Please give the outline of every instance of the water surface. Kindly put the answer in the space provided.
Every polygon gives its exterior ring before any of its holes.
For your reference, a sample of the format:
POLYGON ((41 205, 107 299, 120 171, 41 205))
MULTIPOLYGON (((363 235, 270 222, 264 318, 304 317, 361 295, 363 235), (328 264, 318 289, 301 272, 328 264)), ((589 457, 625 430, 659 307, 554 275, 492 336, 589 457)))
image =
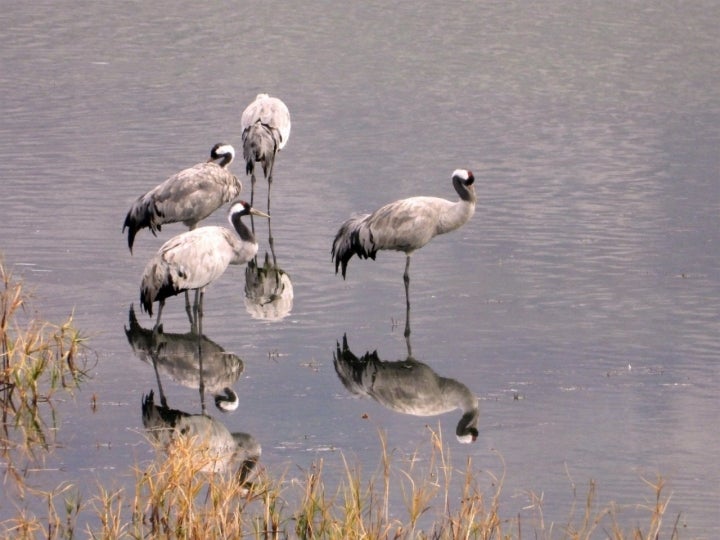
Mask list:
MULTIPOLYGON (((713 2, 582 3, 555 1, 538 5, 498 3, 365 3, 349 8, 318 1, 293 10, 278 1, 251 6, 174 3, 171 10, 144 3, 11 5, 4 8, 0 79, 1 250, 6 263, 35 290, 35 307, 45 317, 58 322, 71 312, 99 358, 91 380, 74 399, 57 405, 59 447, 31 480, 46 488, 71 480, 91 491, 97 480, 132 489, 131 466, 154 457, 141 427, 141 399, 158 385, 153 368, 134 354, 125 333, 133 303, 141 326, 150 329, 153 321, 138 311, 138 287, 145 261, 182 226, 167 226, 158 238, 141 231, 131 257, 120 229, 131 201, 174 172, 202 160, 215 141, 240 145, 239 114, 260 90, 282 97, 292 111, 292 135, 276 164, 272 219, 276 261, 293 283, 291 311, 275 321, 258 319, 245 304, 245 269, 232 268, 206 292, 203 329, 208 339, 244 362, 234 386, 241 403, 236 413, 221 416, 230 431, 250 432, 263 446, 262 462, 270 471, 301 470, 320 457, 338 465, 341 451, 374 469, 379 453, 378 429, 385 431, 388 447, 405 454, 427 444, 427 425, 442 430, 459 467, 469 455, 480 470, 505 473, 504 514, 537 521, 533 495, 542 496, 545 525, 566 521, 575 488, 582 494, 591 479, 597 481, 600 501, 627 505, 627 527, 637 522, 633 505, 652 495, 642 479, 663 475, 672 494, 666 521, 679 515, 682 538, 715 538, 720 532, 715 517, 720 499, 718 380, 720 101, 720 11, 713 2), (474 170, 479 200, 476 216, 461 230, 437 239, 414 256, 412 268, 412 355, 441 376, 460 380, 480 398, 479 438, 473 445, 459 445, 453 438, 458 412, 423 418, 389 411, 376 401, 351 396, 336 375, 332 356, 345 335, 355 355, 376 351, 385 362, 405 359, 403 254, 380 253, 376 262, 351 260, 346 281, 334 275, 329 252, 334 233, 345 218, 402 197, 421 194, 455 198, 448 177, 459 166, 474 170)), ((201 406, 198 391, 161 372, 169 405, 198 413, 201 406)), ((164 331, 179 334, 189 330, 181 299, 167 302, 164 331)), ((266 222, 258 224, 261 261, 268 249, 266 222)), ((13 516, 16 504, 0 497, 0 516, 13 516)), ((206 221, 224 225, 223 210, 206 221)))

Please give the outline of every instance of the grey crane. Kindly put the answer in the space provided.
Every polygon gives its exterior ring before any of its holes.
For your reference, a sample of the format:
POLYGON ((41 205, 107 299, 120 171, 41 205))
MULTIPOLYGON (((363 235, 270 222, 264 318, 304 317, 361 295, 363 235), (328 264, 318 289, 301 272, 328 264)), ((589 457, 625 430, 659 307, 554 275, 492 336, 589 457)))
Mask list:
MULTIPOLYGON (((334 261, 336 274, 340 269, 345 280, 348 262, 354 254, 361 258, 375 259, 377 251, 383 250, 403 251, 406 255, 405 271, 403 275, 406 295, 406 306, 409 313, 409 269, 411 257, 414 251, 421 248, 437 235, 453 231, 467 222, 474 214, 476 203, 476 196, 473 184, 475 178, 470 170, 458 169, 452 173, 452 183, 460 198, 457 202, 435 197, 418 196, 392 202, 369 214, 354 216, 343 223, 334 239, 331 254, 334 261)), ((409 332, 409 323, 406 323, 406 336, 409 332)))
POLYGON ((229 171, 228 167, 236 154, 231 144, 219 143, 212 147, 209 160, 180 171, 137 199, 127 213, 123 227, 123 232, 128 228, 128 246, 131 252, 136 234, 143 228, 149 228, 154 235, 161 230, 162 225, 167 223, 182 222, 192 230, 197 224, 223 205, 236 199, 242 190, 242 184, 238 178, 229 171))
POLYGON ((257 254, 258 245, 253 234, 241 220, 242 216, 253 215, 269 218, 269 215, 253 208, 246 201, 237 201, 229 208, 228 219, 234 228, 234 232, 225 227, 215 226, 205 226, 177 235, 166 242, 146 265, 142 278, 140 296, 142 308, 152 316, 152 303, 158 300, 159 306, 156 327, 159 323, 165 299, 185 291, 194 289, 199 295, 199 301, 194 302, 195 315, 202 315, 202 306, 205 287, 220 277, 230 264, 238 265, 246 263, 257 254))
POLYGON ((459 442, 468 443, 475 441, 478 435, 478 426, 479 412, 478 399, 466 385, 454 379, 440 376, 428 365, 409 356, 406 360, 394 361, 381 361, 376 351, 365 353, 360 359, 348 349, 347 337, 343 336, 342 348, 338 342, 334 356, 334 368, 343 385, 353 395, 370 397, 388 409, 407 414, 418 416, 434 416, 460 408, 461 416, 456 426, 456 435, 459 442))
POLYGON ((255 100, 246 107, 241 116, 241 124, 243 148, 243 155, 246 162, 246 174, 251 174, 251 206, 254 201, 254 189, 256 180, 255 171, 255 162, 261 162, 264 175, 268 182, 268 190, 267 211, 270 212, 270 190, 273 178, 273 170, 276 154, 285 147, 290 136, 291 122, 289 110, 283 101, 276 97, 272 97, 265 93, 261 93, 256 96, 255 100))
POLYGON ((252 482, 256 474, 256 467, 262 452, 261 446, 251 434, 241 432, 231 433, 224 424, 212 417, 205 414, 193 414, 154 403, 154 392, 150 391, 142 400, 142 416, 143 424, 153 439, 162 447, 167 450, 182 439, 193 447, 192 457, 200 472, 206 473, 235 474, 240 485, 246 485, 252 482))

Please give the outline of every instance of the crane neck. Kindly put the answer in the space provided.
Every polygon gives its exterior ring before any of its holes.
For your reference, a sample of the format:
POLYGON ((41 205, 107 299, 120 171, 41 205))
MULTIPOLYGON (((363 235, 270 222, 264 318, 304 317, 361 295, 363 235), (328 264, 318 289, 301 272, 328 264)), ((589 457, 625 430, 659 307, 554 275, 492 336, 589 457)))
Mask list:
POLYGON ((233 161, 234 157, 232 154, 228 153, 224 154, 222 158, 218 163, 219 166, 224 169, 228 167, 231 162, 233 161))
POLYGON ((256 241, 253 233, 241 219, 244 214, 241 211, 240 213, 232 214, 230 217, 230 221, 241 240, 245 242, 256 243, 256 241))
POLYGON ((468 186, 464 181, 457 177, 453 177, 453 184, 454 188, 460 197, 461 201, 467 202, 473 205, 477 204, 476 203, 476 195, 474 187, 471 182, 468 186))
POLYGON ((441 382, 448 396, 456 400, 457 406, 463 413, 456 427, 456 436, 460 439, 465 439, 469 436, 473 441, 477 436, 477 427, 479 416, 478 398, 470 391, 468 387, 456 380, 447 378, 441 378, 441 382))
POLYGON ((438 377, 439 384, 448 402, 452 402, 458 408, 465 413, 470 413, 477 409, 477 399, 466 385, 452 378, 438 377))

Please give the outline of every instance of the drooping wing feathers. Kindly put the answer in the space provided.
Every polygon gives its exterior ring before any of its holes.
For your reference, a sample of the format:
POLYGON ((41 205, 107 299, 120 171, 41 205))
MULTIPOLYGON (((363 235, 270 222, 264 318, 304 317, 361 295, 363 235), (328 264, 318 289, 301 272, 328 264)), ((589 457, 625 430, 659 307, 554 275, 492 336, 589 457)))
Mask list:
POLYGON ((148 227, 154 236, 161 229, 162 224, 180 222, 191 228, 214 212, 224 204, 233 200, 240 194, 242 187, 240 180, 229 171, 211 162, 198 164, 172 176, 136 200, 128 212, 122 230, 128 229, 128 244, 131 251, 137 231, 148 227))
POLYGON ((353 255, 357 255, 362 258, 370 258, 374 259, 377 250, 374 246, 372 235, 365 222, 371 216, 368 214, 354 217, 347 220, 340 228, 334 240, 331 252, 331 256, 335 262, 335 272, 341 267, 343 279, 345 278, 347 265, 350 259, 353 255))
POLYGON ((442 222, 442 215, 450 210, 455 204, 444 199, 432 197, 412 197, 387 204, 369 215, 363 215, 351 218, 342 225, 335 238, 331 252, 335 261, 336 271, 341 267, 344 279, 348 262, 353 255, 374 259, 378 250, 395 250, 410 253, 423 246, 439 233, 444 232, 440 226, 442 222))
POLYGON ((246 174, 252 174, 254 170, 254 162, 263 162, 263 171, 266 177, 269 166, 279 148, 276 136, 277 131, 272 129, 258 121, 247 128, 243 133, 243 156, 246 162, 246 174))

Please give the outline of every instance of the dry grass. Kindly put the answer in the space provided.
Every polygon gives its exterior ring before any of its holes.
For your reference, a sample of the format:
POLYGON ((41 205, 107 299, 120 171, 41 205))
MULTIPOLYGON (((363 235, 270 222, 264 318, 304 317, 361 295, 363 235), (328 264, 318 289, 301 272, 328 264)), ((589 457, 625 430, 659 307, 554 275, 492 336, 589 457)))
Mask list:
POLYGON ((2 430, 0 434, 0 454, 5 464, 5 477, 11 476, 20 496, 24 493, 23 475, 27 463, 40 461, 44 453, 52 447, 56 425, 52 399, 57 391, 72 392, 84 378, 84 340, 73 326, 72 315, 60 326, 40 321, 29 315, 28 294, 19 280, 15 280, 0 261, 0 351, 2 361, 0 375, 0 406, 2 410, 2 430))
MULTIPOLYGON (((535 518, 530 526, 517 515, 503 515, 500 500, 504 477, 478 470, 469 458, 457 469, 440 432, 429 429, 428 447, 408 455, 388 448, 384 435, 380 433, 381 451, 376 469, 367 473, 343 454, 340 479, 329 484, 324 478, 325 463, 321 458, 295 478, 287 479, 286 474, 274 475, 261 468, 250 484, 241 481, 237 473, 206 473, 212 454, 205 457, 194 440, 179 438, 169 447, 158 448, 158 458, 134 469, 135 485, 131 492, 98 486, 86 501, 77 487, 65 483, 49 493, 27 487, 22 473, 29 461, 43 459, 39 454, 50 450, 41 408, 52 406, 52 394, 61 389, 72 391, 84 375, 78 366, 83 340, 72 326, 72 316, 60 327, 31 320, 23 327, 16 321, 26 308, 27 295, 0 263, 3 289, 0 293, 0 333, 2 359, 1 400, 3 412, 2 455, 6 464, 4 490, 14 490, 20 498, 44 509, 41 516, 21 507, 13 518, 0 523, 0 536, 24 539, 37 538, 66 539, 81 537, 109 539, 121 538, 388 539, 558 539, 581 540, 599 537, 615 540, 648 540, 660 538, 668 502, 662 477, 647 484, 652 496, 649 503, 636 506, 645 514, 644 525, 625 530, 619 525, 621 509, 614 504, 598 505, 595 482, 591 482, 585 494, 568 511, 568 521, 560 527, 545 526, 542 513, 542 497, 533 497, 535 518)), ((663 537, 678 538, 676 521, 663 537)))
MULTIPOLYGON (((461 470, 453 468, 440 434, 430 430, 431 459, 420 460, 415 456, 398 457, 386 451, 381 454, 377 470, 366 475, 355 465, 343 459, 345 474, 332 489, 323 479, 324 461, 319 460, 295 479, 275 478, 262 470, 250 486, 241 484, 233 474, 204 473, 193 441, 179 440, 169 453, 145 466, 135 469, 135 492, 108 491, 101 486, 89 501, 83 504, 73 486, 63 486, 53 492, 33 494, 46 500, 47 514, 41 518, 21 513, 15 518, 0 524, 0 533, 17 538, 73 538, 78 536, 94 538, 191 538, 214 539, 237 538, 270 539, 298 538, 355 539, 576 539, 605 538, 616 540, 647 540, 660 538, 663 518, 669 498, 664 496, 662 479, 648 484, 654 501, 646 507, 646 525, 624 530, 618 524, 619 509, 613 504, 597 508, 595 484, 591 484, 576 518, 572 509, 568 523, 558 528, 523 528, 518 516, 502 516, 499 500, 503 481, 476 470, 468 458, 461 470), (404 508, 390 512, 392 494, 400 495, 404 508), (80 519, 91 524, 79 532, 77 524, 80 519), (459 483, 453 482, 453 475, 458 475, 459 483)), ((665 537, 677 538, 676 526, 665 537)))

